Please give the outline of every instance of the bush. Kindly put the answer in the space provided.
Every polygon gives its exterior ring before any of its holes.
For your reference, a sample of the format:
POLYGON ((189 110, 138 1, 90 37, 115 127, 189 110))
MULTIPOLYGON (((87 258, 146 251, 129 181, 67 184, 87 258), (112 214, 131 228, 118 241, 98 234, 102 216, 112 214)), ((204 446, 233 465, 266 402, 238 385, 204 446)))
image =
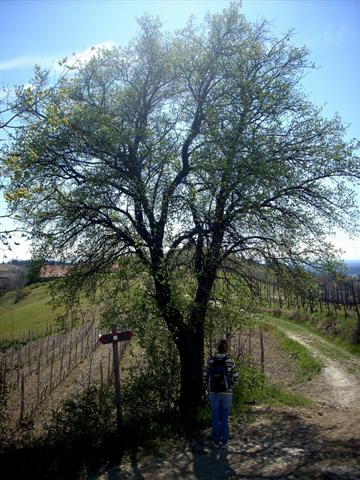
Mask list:
POLYGON ((298 322, 304 322, 305 320, 305 314, 298 310, 294 310, 296 311, 292 311, 288 312, 287 317, 290 320, 298 322))
POLYGON ((129 426, 136 427, 138 439, 153 437, 166 430, 171 429, 176 419, 179 395, 180 372, 178 356, 174 345, 169 341, 159 340, 154 337, 152 348, 147 348, 147 354, 137 357, 137 363, 130 369, 128 377, 122 391, 122 399, 125 418, 129 426))
POLYGON ((100 388, 94 386, 76 395, 73 399, 64 401, 59 409, 54 412, 47 430, 41 437, 35 438, 30 436, 17 444, 1 450, 1 462, 4 470, 12 471, 12 478, 26 478, 30 475, 35 478, 49 478, 56 480, 84 479, 88 477, 88 473, 99 466, 113 455, 119 456, 119 446, 120 442, 117 436, 114 409, 114 398, 112 386, 100 388))
POLYGON ((240 363, 237 367, 239 374, 239 381, 234 385, 233 392, 233 404, 235 410, 241 410, 246 404, 254 404, 261 395, 261 391, 263 390, 265 382, 265 375, 258 366, 252 365, 248 365, 244 363, 240 363))
POLYGON ((26 342, 18 339, 1 339, 0 342, 0 352, 4 352, 7 350, 12 348, 16 349, 26 344, 26 342))
POLYGON ((325 318, 321 324, 320 329, 325 332, 331 335, 336 335, 339 333, 337 327, 337 320, 335 316, 330 314, 325 318))
POLYGON ((15 295, 13 302, 13 304, 15 304, 17 303, 28 295, 30 294, 30 290, 27 288, 21 288, 16 290, 15 295))
POLYGON ((246 406, 258 403, 262 403, 274 405, 305 406, 312 403, 305 398, 287 391, 278 386, 267 383, 265 373, 261 371, 260 367, 256 365, 239 364, 238 368, 239 374, 239 380, 234 387, 233 399, 234 411, 239 414, 246 406))
POLYGON ((97 448, 102 442, 103 437, 112 429, 108 427, 113 424, 114 397, 111 386, 99 388, 93 385, 83 392, 77 395, 73 399, 64 401, 61 408, 54 413, 48 432, 47 440, 50 445, 57 445, 62 444, 64 449, 69 451, 79 447, 83 449, 84 441, 86 444, 86 448, 97 448))

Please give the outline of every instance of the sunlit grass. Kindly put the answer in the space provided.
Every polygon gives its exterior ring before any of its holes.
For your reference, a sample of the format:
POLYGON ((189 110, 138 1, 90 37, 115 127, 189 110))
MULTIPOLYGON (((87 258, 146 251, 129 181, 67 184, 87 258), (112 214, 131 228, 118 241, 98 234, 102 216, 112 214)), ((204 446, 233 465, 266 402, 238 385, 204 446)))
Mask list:
POLYGON ((45 330, 46 326, 53 324, 56 317, 64 309, 58 309, 54 310, 50 304, 49 283, 44 284, 35 284, 25 289, 25 296, 16 303, 14 301, 16 292, 9 292, 0 298, 0 339, 7 339, 18 338, 26 334, 30 330, 34 331, 45 330))
MULTIPOLYGON (((339 335, 331 335, 321 329, 321 323, 319 315, 316 316, 317 322, 311 321, 310 316, 307 322, 305 321, 294 319, 291 315, 289 320, 289 312, 285 311, 281 311, 281 316, 274 316, 267 314, 263 314, 263 318, 270 321, 272 324, 291 328, 292 330, 300 333, 306 331, 315 335, 326 341, 329 347, 333 347, 335 354, 337 348, 339 353, 341 356, 342 351, 359 356, 360 356, 360 345, 354 344, 347 336, 343 336, 345 331, 354 331, 355 325, 355 319, 350 317, 345 318, 343 315, 339 315, 337 319, 337 324, 339 328, 339 335)), ((326 349, 320 342, 319 347, 322 350, 326 349)), ((321 316, 322 320, 326 320, 326 316, 321 316)))
POLYGON ((265 384, 262 390, 257 393, 257 403, 269 405, 281 405, 295 407, 303 407, 310 406, 314 403, 311 400, 305 397, 291 392, 282 387, 275 385, 269 384, 265 384))

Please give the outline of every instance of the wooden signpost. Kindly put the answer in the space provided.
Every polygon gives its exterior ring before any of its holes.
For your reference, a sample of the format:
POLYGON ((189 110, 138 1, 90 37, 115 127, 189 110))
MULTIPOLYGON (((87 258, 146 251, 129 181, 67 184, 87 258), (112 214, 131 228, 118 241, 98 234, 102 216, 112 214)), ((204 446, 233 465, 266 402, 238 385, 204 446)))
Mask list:
POLYGON ((112 325, 112 333, 105 334, 99 336, 99 342, 103 344, 113 343, 113 366, 115 382, 115 393, 116 403, 117 421, 117 425, 118 431, 120 431, 123 423, 122 413, 121 406, 121 399, 120 376, 120 367, 119 369, 120 357, 118 347, 118 343, 122 341, 130 340, 133 335, 133 331, 128 331, 118 332, 116 325, 112 325))
POLYGON ((103 344, 106 344, 111 343, 114 341, 122 341, 129 340, 133 337, 133 332, 131 331, 116 332, 116 328, 117 327, 113 326, 115 329, 112 333, 104 334, 100 336, 98 341, 103 344), (114 338, 114 336, 116 337, 118 338, 114 338))

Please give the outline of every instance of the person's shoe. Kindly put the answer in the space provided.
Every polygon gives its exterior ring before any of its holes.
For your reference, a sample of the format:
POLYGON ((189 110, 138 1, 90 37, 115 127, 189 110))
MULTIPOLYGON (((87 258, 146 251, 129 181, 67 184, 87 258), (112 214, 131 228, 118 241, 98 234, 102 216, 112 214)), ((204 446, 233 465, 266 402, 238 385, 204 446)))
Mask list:
POLYGON ((220 446, 220 444, 214 441, 213 440, 212 445, 214 448, 219 448, 220 446))

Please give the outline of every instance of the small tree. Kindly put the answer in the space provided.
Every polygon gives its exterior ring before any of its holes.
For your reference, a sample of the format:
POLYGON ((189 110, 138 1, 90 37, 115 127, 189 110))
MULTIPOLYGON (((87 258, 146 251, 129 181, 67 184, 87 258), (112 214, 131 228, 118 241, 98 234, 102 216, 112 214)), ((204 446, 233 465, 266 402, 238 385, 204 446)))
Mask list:
POLYGON ((111 267, 123 254, 136 256, 151 279, 155 299, 179 352, 181 371, 181 406, 184 411, 193 411, 202 401, 202 370, 204 351, 204 328, 207 309, 218 272, 230 258, 237 257, 237 269, 246 277, 249 262, 276 262, 289 269, 300 264, 315 264, 332 252, 325 235, 335 224, 344 227, 355 221, 357 212, 351 185, 360 179, 360 162, 354 153, 359 144, 355 141, 344 141, 345 130, 339 118, 323 119, 319 108, 310 103, 301 89, 301 79, 310 67, 306 49, 292 46, 289 35, 277 40, 271 36, 265 23, 249 24, 234 4, 220 14, 209 15, 200 29, 191 22, 175 34, 164 34, 158 21, 145 16, 140 22, 141 32, 129 47, 105 50, 86 64, 75 65, 53 86, 48 85, 48 74, 37 69, 32 85, 18 89, 13 109, 21 120, 21 126, 3 151, 10 180, 7 198, 47 257, 61 255, 79 266, 85 276, 111 267), (189 309, 185 314, 176 301, 173 278, 180 273, 189 279, 189 309))
POLYGON ((45 265, 45 261, 44 259, 40 259, 32 258, 28 264, 27 265, 27 280, 29 284, 31 284, 39 281, 41 268, 45 265))

